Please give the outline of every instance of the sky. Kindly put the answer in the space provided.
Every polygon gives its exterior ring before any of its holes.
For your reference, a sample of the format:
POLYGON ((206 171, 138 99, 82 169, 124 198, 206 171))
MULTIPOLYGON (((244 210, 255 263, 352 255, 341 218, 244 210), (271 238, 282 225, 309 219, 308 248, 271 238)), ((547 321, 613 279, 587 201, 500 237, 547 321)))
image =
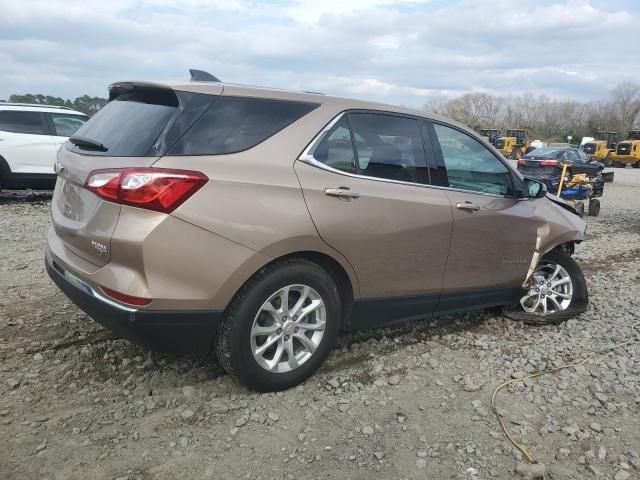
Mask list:
POLYGON ((42 93, 71 99, 84 94, 106 97, 108 84, 122 80, 187 81, 189 68, 207 70, 226 82, 310 91, 416 107, 435 99, 449 99, 471 91, 518 95, 526 92, 579 100, 605 99, 618 82, 640 79, 640 0, 315 0, 251 1, 247 0, 0 0, 0 99, 7 99, 11 93, 42 93))

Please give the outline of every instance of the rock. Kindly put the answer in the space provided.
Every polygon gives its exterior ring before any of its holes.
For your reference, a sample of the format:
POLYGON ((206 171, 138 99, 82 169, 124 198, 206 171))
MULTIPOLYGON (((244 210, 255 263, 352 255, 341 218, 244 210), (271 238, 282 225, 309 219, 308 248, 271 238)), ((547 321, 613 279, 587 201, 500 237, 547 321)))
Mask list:
POLYGON ((631 479, 631 474, 628 472, 623 470, 619 470, 614 476, 614 480, 628 480, 630 477, 631 479))
POLYGON ((601 432, 602 430, 602 429, 601 425, 597 422, 593 422, 590 424, 590 428, 594 431, 597 432, 601 432))
POLYGON ((182 393, 185 397, 190 398, 194 396, 195 394, 195 388, 192 386, 185 386, 183 387, 182 388, 182 393))
POLYGON ((399 384, 400 383, 400 379, 399 375, 392 375, 388 380, 388 384, 394 386, 399 384))
POLYGON ((239 433, 239 428, 237 427, 233 427, 230 431, 230 435, 233 436, 237 435, 238 431, 239 433))
POLYGON ((516 466, 516 472, 523 477, 531 479, 544 478, 546 470, 545 464, 539 464, 521 463, 516 466))
POLYGON ((193 417, 195 413, 192 410, 188 409, 184 409, 180 414, 180 417, 181 415, 182 419, 187 420, 193 417))
POLYGON ((331 378, 328 382, 327 381, 328 385, 335 389, 339 388, 340 385, 337 379, 336 378, 331 378))
POLYGON ((384 457, 384 453, 380 451, 376 451, 372 453, 374 455, 376 459, 380 460, 384 457))
POLYGON ((364 426, 362 429, 362 434, 365 435, 372 435, 374 432, 373 428, 370 426, 364 426))
POLYGON ((485 383, 478 379, 468 375, 465 375, 463 379, 463 389, 468 392, 474 392, 480 390, 485 383))
POLYGON ((268 417, 271 421, 276 422, 279 420, 279 415, 273 412, 269 412, 268 415, 268 417))
POLYGON ((246 417, 241 417, 236 421, 235 426, 237 427, 241 427, 247 424, 247 421, 246 417))
POLYGON ((33 359, 33 360, 37 362, 41 362, 45 359, 44 358, 42 354, 38 352, 39 353, 34 354, 33 359))
POLYGON ((10 378, 5 381, 6 385, 11 389, 16 389, 20 385, 20 381, 13 378, 10 378))
POLYGON ((1 411, 0 412, 0 416, 4 416, 2 417, 9 415, 9 410, 3 410, 1 411))
POLYGON ((418 458, 416 461, 416 465, 419 469, 423 469, 426 468, 427 464, 427 461, 423 458, 418 458))
POLYGON ((40 452, 46 448, 47 446, 47 441, 45 438, 36 448, 36 452, 40 452))
POLYGON ((526 372, 522 371, 516 371, 512 373, 511 376, 514 379, 520 379, 524 378, 527 374, 526 372))

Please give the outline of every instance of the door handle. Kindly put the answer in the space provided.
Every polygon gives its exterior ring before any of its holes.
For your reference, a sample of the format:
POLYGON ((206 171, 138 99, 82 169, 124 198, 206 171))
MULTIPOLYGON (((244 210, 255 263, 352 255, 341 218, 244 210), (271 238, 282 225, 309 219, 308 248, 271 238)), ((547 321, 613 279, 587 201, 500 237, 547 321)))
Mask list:
POLYGON ((472 211, 476 211, 480 210, 480 206, 472 203, 468 201, 467 201, 463 203, 458 203, 456 204, 456 208, 463 210, 472 211))
POLYGON ((326 188, 324 191, 325 195, 337 197, 344 200, 349 201, 352 199, 359 198, 360 194, 355 191, 353 191, 346 187, 341 187, 337 188, 326 188))

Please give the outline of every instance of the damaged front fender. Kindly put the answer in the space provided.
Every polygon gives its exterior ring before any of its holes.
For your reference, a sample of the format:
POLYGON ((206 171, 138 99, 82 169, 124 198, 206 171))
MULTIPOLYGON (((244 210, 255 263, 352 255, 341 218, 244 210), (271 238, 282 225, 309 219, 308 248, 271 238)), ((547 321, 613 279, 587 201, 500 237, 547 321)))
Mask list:
POLYGON ((549 194, 547 196, 534 202, 534 219, 537 225, 536 230, 537 234, 535 250, 526 279, 532 274, 544 254, 560 246, 570 243, 583 241, 586 236, 586 224, 568 203, 556 196, 549 194))

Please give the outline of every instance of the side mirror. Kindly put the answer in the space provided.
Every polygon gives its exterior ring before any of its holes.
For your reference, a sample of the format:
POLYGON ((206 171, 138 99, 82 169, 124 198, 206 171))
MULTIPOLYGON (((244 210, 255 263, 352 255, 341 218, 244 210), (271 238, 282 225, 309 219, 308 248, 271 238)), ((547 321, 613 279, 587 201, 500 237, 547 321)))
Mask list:
POLYGON ((547 195, 547 187, 544 183, 534 179, 528 178, 524 178, 524 185, 525 195, 529 198, 541 198, 547 195))

